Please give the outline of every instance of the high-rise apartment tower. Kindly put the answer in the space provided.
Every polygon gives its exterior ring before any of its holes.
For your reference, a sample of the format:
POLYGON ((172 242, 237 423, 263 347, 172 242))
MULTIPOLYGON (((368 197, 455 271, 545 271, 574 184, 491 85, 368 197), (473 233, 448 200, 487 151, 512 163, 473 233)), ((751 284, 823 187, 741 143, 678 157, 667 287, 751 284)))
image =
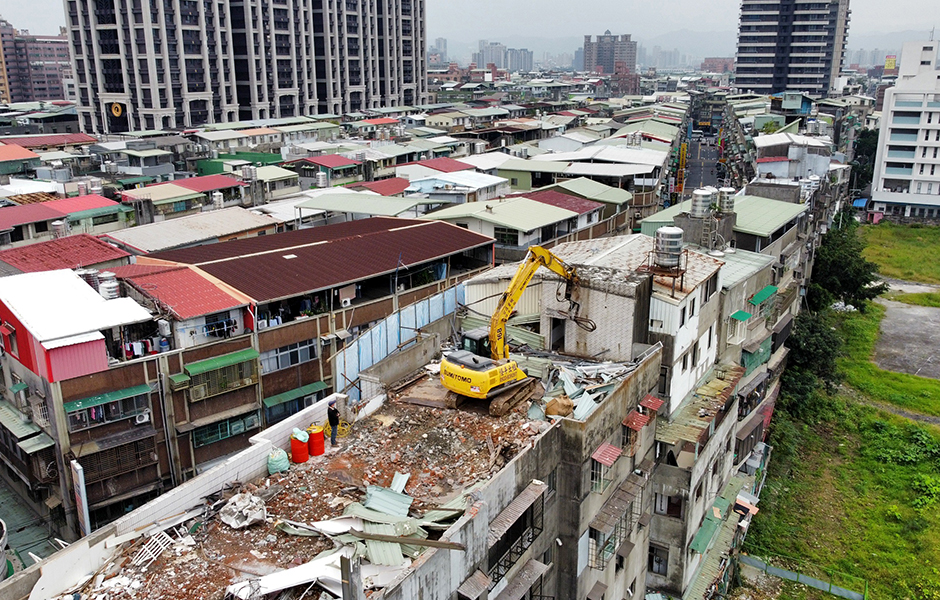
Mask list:
POLYGON ((163 0, 65 0, 81 124, 86 132, 185 127, 214 122, 346 112, 378 107, 421 103, 426 99, 425 0, 163 0))
POLYGON ((735 72, 735 86, 741 90, 764 94, 771 94, 786 90, 801 91, 814 96, 825 96, 833 89, 843 64, 850 13, 848 0, 742 0, 735 72))

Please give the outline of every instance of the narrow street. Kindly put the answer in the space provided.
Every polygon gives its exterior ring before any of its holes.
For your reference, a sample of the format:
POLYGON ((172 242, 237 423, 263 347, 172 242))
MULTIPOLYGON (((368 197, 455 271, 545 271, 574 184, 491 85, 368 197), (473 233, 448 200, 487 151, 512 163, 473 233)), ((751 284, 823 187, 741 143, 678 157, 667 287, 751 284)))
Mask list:
POLYGON ((689 156, 687 163, 685 193, 689 194, 692 190, 706 186, 722 187, 718 184, 718 148, 710 144, 713 140, 707 139, 689 141, 689 156))

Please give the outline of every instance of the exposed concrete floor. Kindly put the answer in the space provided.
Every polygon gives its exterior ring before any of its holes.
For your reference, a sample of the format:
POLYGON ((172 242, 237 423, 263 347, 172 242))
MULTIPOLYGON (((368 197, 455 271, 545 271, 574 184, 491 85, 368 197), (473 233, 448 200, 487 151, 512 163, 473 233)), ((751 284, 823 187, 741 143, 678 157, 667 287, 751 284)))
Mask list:
MULTIPOLYGON (((4 480, 0 477, 0 516, 6 523, 9 531, 8 544, 8 556, 13 564, 16 571, 20 570, 34 562, 27 553, 31 552, 42 558, 46 558, 59 549, 45 524, 37 514, 17 496, 4 480)), ((0 566, 4 566, 1 560, 0 566)))
POLYGON ((889 285, 891 292, 910 293, 932 293, 940 291, 940 286, 906 281, 888 278, 881 278, 889 285))
POLYGON ((877 300, 888 309, 881 324, 881 334, 875 346, 874 361, 878 366, 886 370, 907 373, 931 378, 940 379, 940 309, 910 305, 883 299, 877 300))

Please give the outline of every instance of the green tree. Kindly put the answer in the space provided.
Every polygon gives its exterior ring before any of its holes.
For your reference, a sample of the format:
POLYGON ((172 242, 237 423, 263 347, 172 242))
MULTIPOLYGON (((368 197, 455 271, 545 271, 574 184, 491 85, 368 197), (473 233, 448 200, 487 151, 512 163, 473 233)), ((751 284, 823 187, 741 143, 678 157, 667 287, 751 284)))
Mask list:
POLYGON ((770 120, 772 121, 768 121, 761 127, 760 132, 764 134, 772 134, 776 132, 780 128, 775 121, 770 120))
POLYGON ((861 131, 855 141, 855 158, 852 164, 854 179, 854 187, 863 190, 871 183, 873 175, 873 168, 877 147, 878 135, 878 131, 865 129, 861 131))
POLYGON ((834 219, 833 225, 824 237, 817 252, 813 268, 812 282, 809 287, 808 300, 811 310, 818 311, 838 300, 863 309, 865 301, 873 299, 887 290, 887 286, 882 282, 877 283, 877 265, 866 260, 862 255, 864 243, 859 234, 859 225, 854 216, 854 209, 847 205, 834 219))
POLYGON ((829 309, 819 313, 802 312, 795 320, 792 332, 785 345, 790 349, 787 367, 781 376, 782 388, 780 407, 793 417, 805 421, 814 422, 821 416, 827 404, 825 396, 821 390, 831 391, 839 380, 836 359, 842 344, 842 340, 834 323, 829 309))

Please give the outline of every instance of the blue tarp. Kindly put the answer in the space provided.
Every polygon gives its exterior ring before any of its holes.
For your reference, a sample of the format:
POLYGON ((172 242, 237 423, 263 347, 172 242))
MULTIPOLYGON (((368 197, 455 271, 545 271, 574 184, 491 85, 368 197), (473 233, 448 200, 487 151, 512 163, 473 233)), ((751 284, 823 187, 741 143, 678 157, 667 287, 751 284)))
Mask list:
POLYGON ((856 208, 865 208, 866 205, 868 201, 868 199, 862 198, 858 198, 860 199, 855 199, 853 202, 853 206, 856 208))

